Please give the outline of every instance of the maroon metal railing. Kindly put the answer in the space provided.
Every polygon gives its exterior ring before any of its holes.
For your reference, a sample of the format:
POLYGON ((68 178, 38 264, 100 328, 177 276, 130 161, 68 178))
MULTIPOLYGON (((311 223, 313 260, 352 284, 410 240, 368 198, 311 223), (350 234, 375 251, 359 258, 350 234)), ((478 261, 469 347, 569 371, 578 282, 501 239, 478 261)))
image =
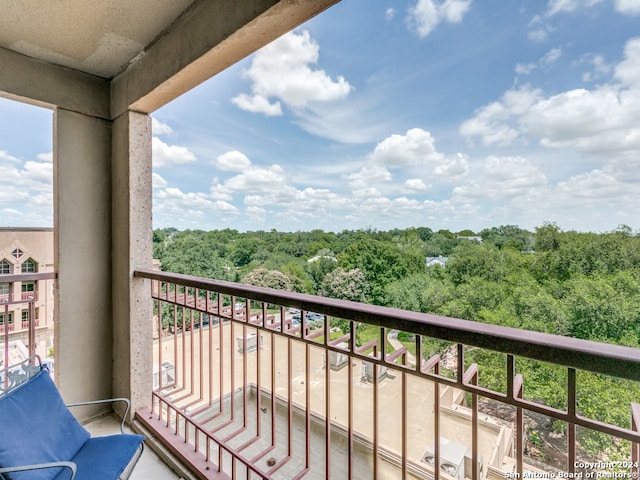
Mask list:
POLYGON ((640 406, 629 405, 633 418, 629 428, 589 418, 577 412, 578 372, 589 372, 640 382, 640 352, 636 349, 364 304, 142 269, 134 274, 151 280, 158 340, 154 346, 155 384, 150 410, 138 412, 136 417, 202 478, 375 478, 523 478, 527 476, 599 478, 620 471, 627 475, 638 474, 640 406), (520 358, 551 364, 566 371, 566 383, 548 386, 565 392, 566 409, 556 409, 525 397, 523 376, 516 367, 520 358), (465 354, 478 349, 504 354, 504 393, 480 385, 484 365, 465 362, 465 354), (552 422, 564 424, 563 453, 549 449, 534 458, 536 428, 552 422), (610 436, 613 448, 601 455, 584 453, 576 434, 579 428, 610 436), (446 341, 446 352, 426 355, 424 339, 446 341), (396 340, 397 331, 413 334, 412 345, 396 340), (611 463, 603 462, 625 445, 627 454, 611 463), (358 339, 362 324, 373 334, 373 339, 358 339))

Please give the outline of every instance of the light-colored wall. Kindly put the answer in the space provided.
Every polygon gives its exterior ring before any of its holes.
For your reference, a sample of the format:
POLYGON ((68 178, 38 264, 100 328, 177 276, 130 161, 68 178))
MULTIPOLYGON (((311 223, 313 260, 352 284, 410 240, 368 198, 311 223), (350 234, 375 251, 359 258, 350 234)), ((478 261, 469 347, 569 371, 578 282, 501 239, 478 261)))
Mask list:
POLYGON ((54 114, 54 162, 54 252, 58 275, 56 286, 57 297, 55 330, 56 380, 63 396, 67 402, 111 397, 113 320, 112 310, 111 241, 111 122, 57 108, 54 114))

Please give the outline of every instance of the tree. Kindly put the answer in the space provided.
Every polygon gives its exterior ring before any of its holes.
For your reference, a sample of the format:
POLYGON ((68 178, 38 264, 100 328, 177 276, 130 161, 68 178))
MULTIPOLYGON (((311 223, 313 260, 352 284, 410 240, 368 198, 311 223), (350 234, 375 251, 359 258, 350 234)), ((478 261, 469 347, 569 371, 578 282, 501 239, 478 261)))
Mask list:
POLYGON ((228 268, 224 260, 218 256, 215 246, 200 236, 191 234, 178 236, 174 240, 165 242, 160 258, 163 271, 167 271, 175 273, 187 274, 201 277, 225 280, 229 278, 228 268))
POLYGON ((497 247, 501 249, 505 247, 509 247, 519 251, 529 251, 533 249, 533 234, 526 230, 520 228, 514 225, 503 225, 499 227, 493 227, 489 229, 485 229, 480 232, 483 242, 493 243, 497 247))
POLYGON ((307 262, 304 268, 312 280, 313 284, 313 293, 319 292, 322 283, 326 275, 338 267, 337 262, 333 259, 321 255, 318 259, 311 262, 307 262))
POLYGON ((439 232, 432 234, 425 243, 425 256, 448 256, 453 250, 458 243, 455 236, 442 233, 439 232))
POLYGON ((535 227, 534 246, 536 251, 551 251, 558 250, 561 244, 560 239, 561 231, 555 222, 545 222, 542 227, 535 227))
POLYGON ((360 302, 366 302, 366 292, 370 289, 364 274, 358 269, 354 269, 347 271, 339 267, 326 275, 320 287, 320 294, 328 297, 341 299, 360 302))
POLYGON ((242 278, 241 283, 261 287, 292 291, 293 289, 293 283, 287 275, 277 270, 268 270, 264 268, 260 268, 249 273, 242 278))
POLYGON ((369 285, 367 296, 375 304, 383 304, 385 287, 396 279, 401 278, 414 271, 425 268, 422 262, 410 269, 406 258, 396 246, 389 242, 369 239, 363 239, 347 247, 338 257, 339 264, 345 271, 357 268, 362 271, 369 285))
POLYGON ((293 291, 304 293, 314 293, 314 288, 313 281, 306 272, 303 265, 294 261, 292 261, 287 264, 282 266, 281 271, 288 276, 292 282, 293 287, 293 291))

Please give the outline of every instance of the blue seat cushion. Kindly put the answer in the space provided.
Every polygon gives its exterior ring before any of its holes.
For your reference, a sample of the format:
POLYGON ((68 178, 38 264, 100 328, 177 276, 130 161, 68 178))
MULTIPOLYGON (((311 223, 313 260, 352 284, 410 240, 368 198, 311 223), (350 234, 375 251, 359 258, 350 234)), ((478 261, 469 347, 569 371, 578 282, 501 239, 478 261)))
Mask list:
MULTIPOLYGON (((72 460, 77 466, 76 480, 117 480, 125 469, 136 455, 144 439, 143 435, 124 434, 110 436, 91 438, 86 442, 72 460)), ((68 472, 63 471, 55 480, 67 480, 69 476, 68 472)))
MULTIPOLYGON (((72 460, 90 437, 86 429, 81 426, 65 405, 47 370, 42 370, 29 380, 0 398, 0 424, 2 431, 0 435, 0 467, 7 467, 72 460)), ((53 480, 60 473, 60 469, 45 469, 21 473, 9 473, 4 475, 11 480, 53 480)))

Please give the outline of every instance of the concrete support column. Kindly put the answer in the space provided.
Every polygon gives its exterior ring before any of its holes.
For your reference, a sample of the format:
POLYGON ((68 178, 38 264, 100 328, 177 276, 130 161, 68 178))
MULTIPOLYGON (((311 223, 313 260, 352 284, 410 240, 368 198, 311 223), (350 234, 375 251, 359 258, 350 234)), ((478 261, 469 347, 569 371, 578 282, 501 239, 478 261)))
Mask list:
POLYGON ((127 111, 114 120, 112 134, 112 211, 113 239, 112 249, 113 301, 113 357, 114 361, 113 378, 114 395, 129 397, 132 402, 132 411, 149 405, 152 388, 152 354, 153 342, 152 305, 149 281, 132 277, 136 268, 150 268, 152 264, 152 194, 151 117, 145 114, 127 111))
POLYGON ((67 402, 106 398, 112 395, 112 348, 111 199, 111 122, 60 108, 54 111, 53 145, 54 155, 54 255, 59 275, 56 283, 55 310, 55 330, 56 380, 63 396, 67 402))

